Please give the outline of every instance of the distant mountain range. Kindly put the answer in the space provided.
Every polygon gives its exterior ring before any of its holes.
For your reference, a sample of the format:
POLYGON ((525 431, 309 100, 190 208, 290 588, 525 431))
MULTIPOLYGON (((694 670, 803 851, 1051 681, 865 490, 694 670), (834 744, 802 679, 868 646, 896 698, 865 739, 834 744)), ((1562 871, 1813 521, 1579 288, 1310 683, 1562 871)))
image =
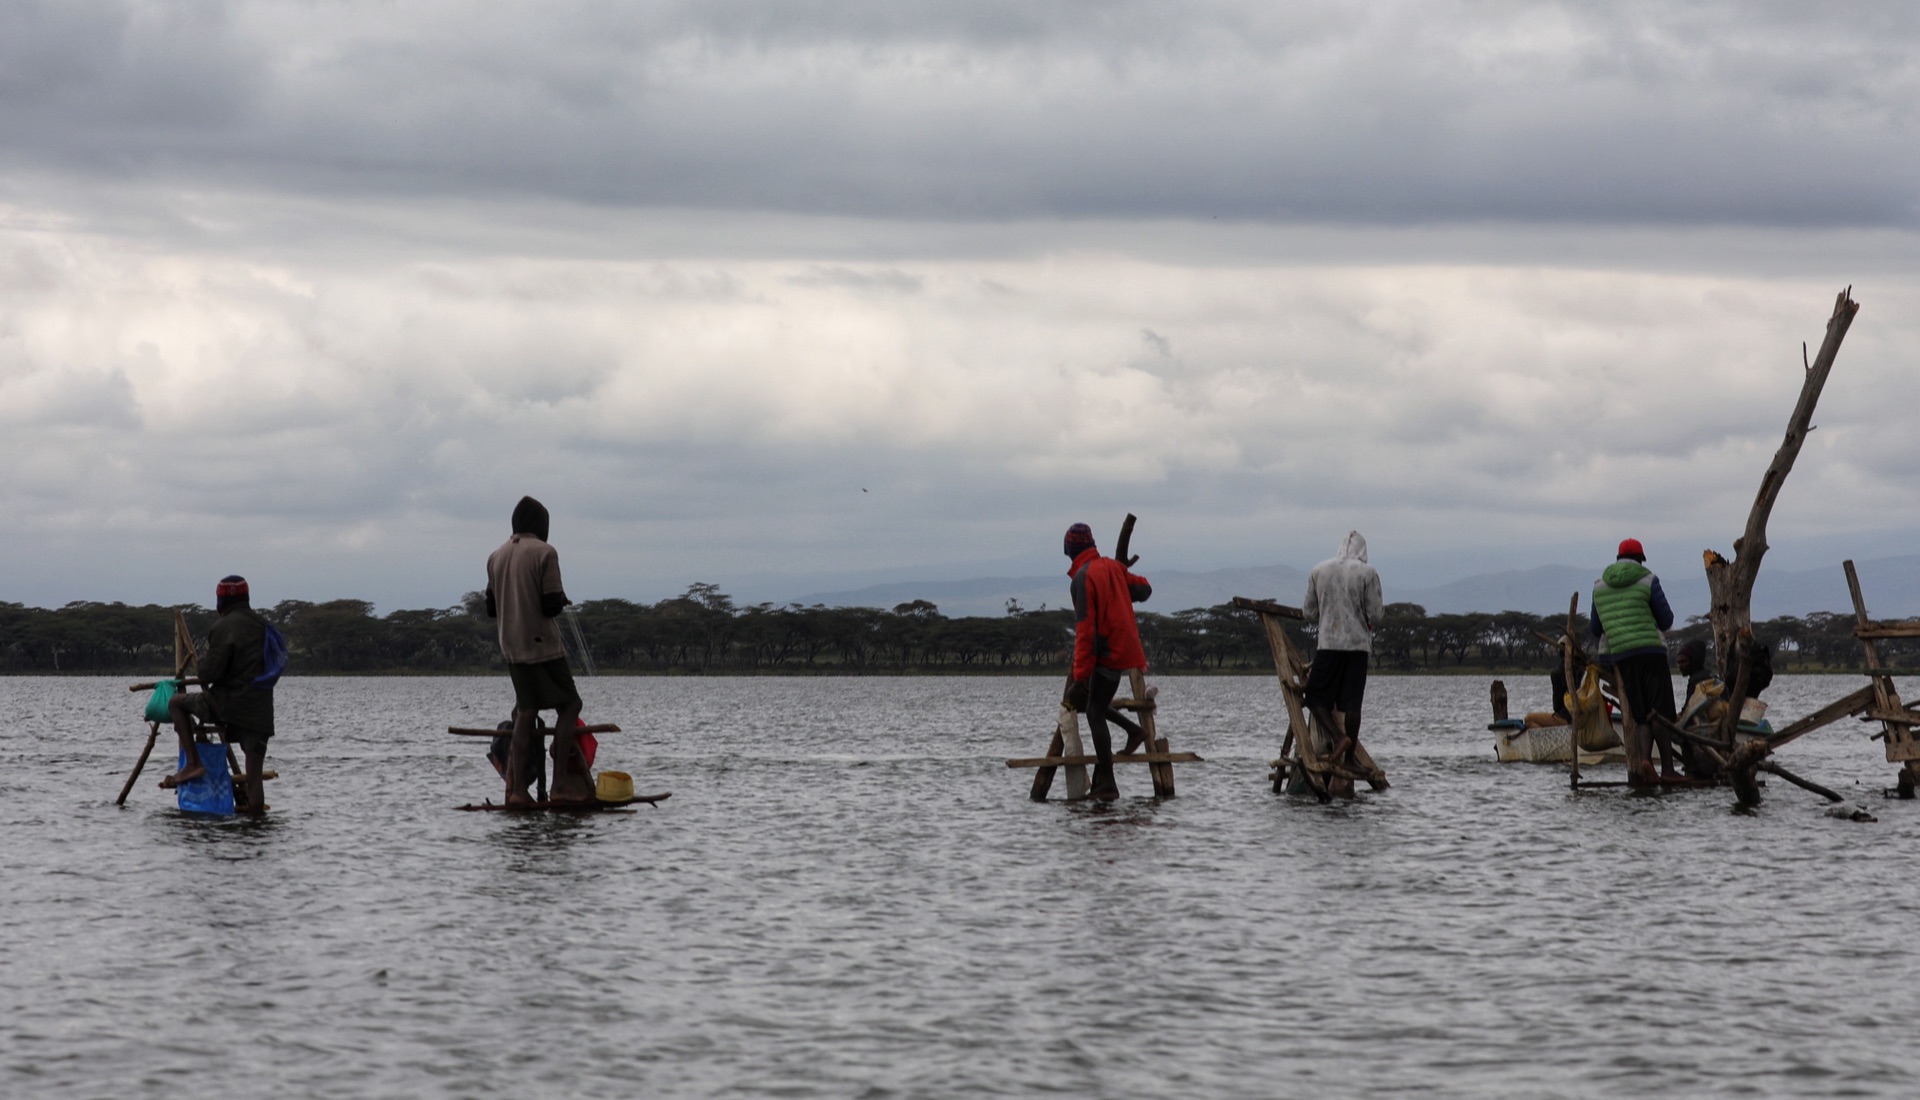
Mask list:
MULTIPOLYGON (((1386 601, 1419 603, 1431 614, 1515 610, 1547 615, 1565 612, 1569 597, 1578 592, 1583 610, 1598 567, 1548 566, 1476 575, 1430 588, 1396 588, 1390 575, 1382 575, 1386 601)), ((948 616, 1002 615, 1010 598, 1027 610, 1063 606, 1069 601, 1064 567, 1058 576, 888 583, 844 591, 812 593, 798 598, 798 603, 888 608, 916 600, 932 601, 948 616)), ((1277 565, 1203 572, 1147 571, 1155 591, 1148 608, 1165 613, 1223 603, 1235 595, 1271 599, 1296 606, 1304 593, 1307 571, 1292 566, 1277 565)), ((1851 611, 1843 570, 1837 562, 1829 568, 1801 571, 1762 569, 1754 593, 1754 615, 1760 619, 1822 611, 1851 611)), ((1878 619, 1920 616, 1920 554, 1856 562, 1869 614, 1878 619)), ((1680 621, 1707 611, 1708 595, 1704 572, 1696 561, 1659 571, 1662 585, 1680 621)))

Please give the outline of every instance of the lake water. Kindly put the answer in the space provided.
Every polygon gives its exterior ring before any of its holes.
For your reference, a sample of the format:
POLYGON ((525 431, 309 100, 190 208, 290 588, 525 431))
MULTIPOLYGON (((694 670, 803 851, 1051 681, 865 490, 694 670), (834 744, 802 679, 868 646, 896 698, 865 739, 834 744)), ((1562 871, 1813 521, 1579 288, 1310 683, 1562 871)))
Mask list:
MULTIPOLYGON (((112 803, 146 733, 123 679, 0 679, 4 893, 0 906, 0 1094, 8 1097, 951 1096, 1889 1096, 1920 1094, 1920 1060, 1900 1021, 1920 1018, 1920 989, 1907 932, 1920 914, 1920 804, 1882 800, 1895 771, 1851 720, 1784 749, 1783 763, 1860 801, 1879 823, 1835 820, 1817 797, 1774 781, 1757 813, 1736 813, 1728 791, 1569 793, 1561 768, 1495 763, 1482 678, 1376 678, 1369 689, 1367 742, 1395 786, 1332 806, 1272 795, 1265 777, 1283 726, 1278 688, 1265 678, 1164 678, 1161 732, 1208 762, 1177 767, 1178 799, 1153 801, 1145 768, 1119 769, 1123 800, 1111 806, 1028 801, 1031 776, 1002 762, 1044 752, 1059 687, 1054 679, 583 679, 587 718, 625 727, 601 739, 601 763, 673 798, 629 815, 527 816, 454 812, 455 805, 500 794, 480 740, 446 736, 446 725, 492 726, 512 698, 505 679, 295 679, 281 683, 265 822, 183 816, 154 784, 171 765, 170 733, 124 808, 112 803)), ((1768 694, 1777 724, 1853 690, 1859 678, 1782 677, 1768 694)), ((1517 710, 1545 705, 1543 679, 1509 683, 1517 710)))

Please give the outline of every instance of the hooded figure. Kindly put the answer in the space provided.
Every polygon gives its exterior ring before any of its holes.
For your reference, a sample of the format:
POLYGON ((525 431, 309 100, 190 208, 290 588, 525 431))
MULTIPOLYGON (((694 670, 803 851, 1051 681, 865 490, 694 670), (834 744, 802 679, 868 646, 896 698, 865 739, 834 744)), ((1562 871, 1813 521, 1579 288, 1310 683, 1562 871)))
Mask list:
POLYGON ((538 501, 530 496, 523 496, 514 509, 512 516, 512 532, 516 534, 530 534, 544 543, 549 541, 549 514, 547 509, 538 501))
POLYGON ((1304 700, 1317 726, 1328 733, 1332 759, 1348 767, 1358 767, 1354 751, 1357 746, 1373 629, 1385 613, 1378 571, 1368 564, 1366 542, 1358 531, 1349 531, 1335 557, 1314 566, 1302 608, 1306 620, 1318 623, 1317 644, 1304 689, 1304 700))
POLYGON ((1349 531, 1335 557, 1321 563, 1312 570, 1302 609, 1308 621, 1318 622, 1317 646, 1322 649, 1370 653, 1372 632, 1384 613, 1381 584, 1377 571, 1369 565, 1366 540, 1358 531, 1349 531))
POLYGON ((575 728, 582 703, 569 670, 556 618, 567 605, 557 552, 547 541, 549 518, 546 508, 532 497, 522 497, 512 512, 513 535, 487 558, 486 612, 499 620, 498 640, 515 692, 515 714, 506 770, 506 800, 509 805, 531 803, 527 788, 536 780, 540 738, 535 729, 540 710, 554 710, 558 715, 553 751, 556 771, 551 795, 556 803, 592 803, 593 783, 580 752, 575 728))

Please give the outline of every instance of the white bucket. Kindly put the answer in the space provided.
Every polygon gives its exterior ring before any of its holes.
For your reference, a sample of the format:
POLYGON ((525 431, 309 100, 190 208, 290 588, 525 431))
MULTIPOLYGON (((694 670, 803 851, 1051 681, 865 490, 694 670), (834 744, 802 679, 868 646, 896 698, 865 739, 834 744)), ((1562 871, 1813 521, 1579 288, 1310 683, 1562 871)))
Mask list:
POLYGON ((1766 703, 1758 699, 1746 699, 1743 704, 1740 721, 1750 723, 1757 723, 1763 720, 1768 708, 1766 703))

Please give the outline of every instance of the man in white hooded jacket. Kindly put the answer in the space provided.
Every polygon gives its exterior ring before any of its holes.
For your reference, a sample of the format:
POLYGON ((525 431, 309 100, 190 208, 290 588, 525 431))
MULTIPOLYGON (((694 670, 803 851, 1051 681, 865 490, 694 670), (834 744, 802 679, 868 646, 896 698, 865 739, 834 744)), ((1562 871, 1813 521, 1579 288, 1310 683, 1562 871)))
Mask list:
POLYGON ((1378 572, 1367 562, 1367 545, 1360 532, 1350 531, 1336 556, 1313 567, 1302 609, 1307 621, 1318 623, 1316 651, 1310 667, 1304 693, 1306 704, 1316 723, 1331 732, 1334 760, 1346 766, 1354 766, 1353 749, 1358 739, 1372 633, 1385 611, 1378 572), (1344 726, 1334 720, 1335 709, 1344 717, 1344 726))

